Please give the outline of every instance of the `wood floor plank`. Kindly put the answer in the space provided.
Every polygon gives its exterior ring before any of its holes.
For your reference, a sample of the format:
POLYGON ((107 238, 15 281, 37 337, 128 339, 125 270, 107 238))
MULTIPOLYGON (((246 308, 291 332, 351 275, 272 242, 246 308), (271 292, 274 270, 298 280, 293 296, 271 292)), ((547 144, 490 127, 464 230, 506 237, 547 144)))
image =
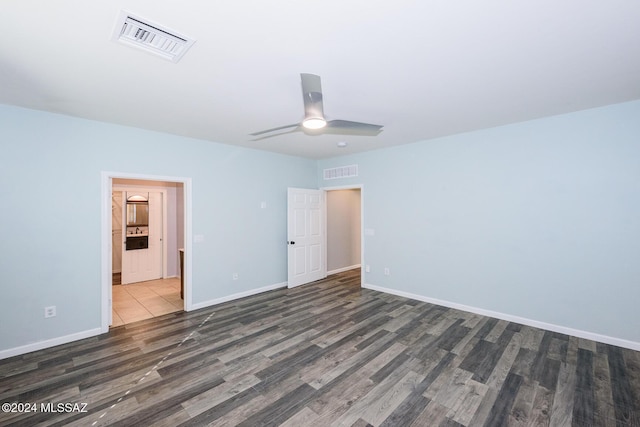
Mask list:
POLYGON ((253 375, 247 375, 240 378, 236 378, 232 383, 224 381, 217 382, 189 399, 181 398, 181 406, 187 412, 190 417, 195 417, 229 399, 233 399, 233 397, 257 384, 260 380, 253 375))
POLYGON ((508 425, 508 421, 510 417, 513 404, 518 393, 523 380, 521 376, 510 373, 505 380, 492 407, 487 419, 484 424, 485 427, 503 426, 508 425))
POLYGON ((498 339, 502 334, 509 324, 509 322, 504 320, 499 320, 494 326, 484 339, 490 342, 496 343, 498 339))
POLYGON ((308 404, 309 408, 320 416, 310 424, 309 427, 324 427, 330 424, 341 416, 357 401, 363 396, 367 394, 376 384, 369 379, 370 373, 361 370, 353 374, 348 381, 341 381, 331 388, 325 388, 321 389, 319 394, 308 404))
POLYGON ((486 382, 486 386, 499 389, 509 372, 512 372, 518 374, 518 372, 512 370, 515 361, 521 349, 522 341, 522 335, 519 333, 515 333, 512 337, 511 341, 507 345, 486 382))
POLYGON ((561 363, 559 360, 555 360, 550 358, 546 358, 542 367, 542 371, 538 374, 537 379, 540 384, 544 387, 551 390, 555 390, 557 384, 558 376, 559 371, 561 363))
POLYGON ((362 419, 366 420, 372 424, 378 426, 382 424, 394 411, 412 392, 417 384, 422 381, 424 377, 412 371, 408 371, 404 377, 376 401, 375 405, 369 405, 362 414, 362 419))
POLYGON ((331 387, 320 388, 321 393, 308 406, 321 416, 314 425, 325 426, 348 410, 351 405, 361 397, 366 394, 375 386, 392 372, 400 368, 401 364, 396 364, 393 370, 386 369, 391 363, 397 360, 408 361, 403 353, 406 347, 399 343, 395 343, 373 359, 361 366, 349 376, 333 383, 331 387), (383 371, 387 373, 381 376, 377 375, 383 371))
POLYGON ((527 326, 524 326, 521 332, 523 336, 522 347, 532 351, 537 352, 541 342, 544 335, 544 331, 540 329, 527 326))
MULTIPOLYGON (((574 401, 572 422, 581 425, 594 425, 595 406, 593 370, 593 352, 579 346, 576 373, 577 380, 576 383, 576 391, 574 397, 574 401)), ((586 346, 588 349, 592 346, 586 346)))
MULTIPOLYGON (((364 349, 354 353, 346 353, 347 357, 340 362, 334 363, 329 369, 325 369, 316 375, 307 376, 307 372, 301 378, 306 380, 314 388, 319 389, 330 384, 341 377, 349 374, 372 361, 379 355, 387 355, 387 358, 396 353, 391 352, 393 345, 393 335, 388 334, 373 344, 364 348, 364 349)), ((398 343, 398 347, 404 348, 405 347, 398 343)), ((396 352, 400 350, 396 346, 396 352)), ((382 361, 387 360, 383 358, 382 361)))
POLYGON ((441 360, 439 373, 436 367, 430 374, 429 378, 433 378, 431 382, 426 386, 423 392, 424 396, 442 405, 443 402, 432 399, 445 391, 453 379, 455 375, 464 375, 465 372, 467 378, 471 378, 474 374, 467 370, 461 368, 461 358, 450 354, 448 358, 443 358, 443 361, 448 361, 448 363, 443 363, 441 360))
POLYGON ((314 423, 320 416, 306 406, 289 418, 284 422, 279 425, 282 427, 293 427, 308 426, 314 423))
POLYGON ((416 385, 425 378, 410 370, 401 376, 399 374, 406 371, 399 369, 380 383, 359 401, 354 404, 345 414, 336 421, 335 425, 350 425, 358 419, 361 418, 374 425, 380 425, 393 411, 411 392, 416 385))
POLYGON ((609 370, 608 357, 606 353, 598 351, 594 356, 594 398, 596 409, 595 408, 594 424, 601 426, 615 426, 615 415, 609 370))
POLYGON ((538 385, 536 388, 528 423, 529 427, 541 427, 550 425, 550 415, 553 402, 554 393, 543 386, 538 385))
POLYGON ((455 364, 454 363, 448 367, 452 369, 442 373, 445 375, 440 375, 439 379, 444 380, 439 383, 436 381, 425 391, 424 396, 450 409, 453 408, 456 403, 466 392, 465 386, 471 379, 474 373, 458 368, 454 368, 455 364))
POLYGON ((280 425, 299 411, 313 398, 317 391, 305 383, 281 398, 270 405, 256 412, 238 425, 238 427, 252 427, 261 426, 280 425))
MULTIPOLYGON (((469 332, 467 336, 462 338, 450 352, 466 357, 469 351, 474 347, 476 342, 480 340, 476 337, 479 332, 484 326, 484 324, 490 319, 487 317, 482 317, 479 321, 475 322, 473 326, 469 332), (474 344, 469 347, 469 345, 473 340, 474 344)), ((466 321, 461 324, 461 326, 466 327, 470 327, 467 321, 466 321)))
POLYGON ((577 382, 575 365, 574 365, 565 362, 561 364, 558 379, 557 389, 556 387, 551 413, 550 422, 550 427, 559 426, 557 427, 571 425, 573 410, 576 382, 577 382))
POLYGON ((0 426, 133 426, 249 426, 272 425, 323 427, 334 425, 357 426, 432 426, 465 427, 513 425, 542 426, 601 426, 640 427, 640 352, 362 288, 358 269, 335 274, 324 280, 290 289, 282 288, 188 313, 178 312, 114 328, 106 334, 0 361, 0 402, 88 403, 87 413, 0 413, 0 426))
POLYGON ((506 328, 487 353, 480 363, 474 370, 473 380, 483 383, 486 383, 512 338, 515 332, 506 328))
POLYGON ((430 401, 420 394, 416 393, 410 393, 393 411, 380 425, 380 427, 386 427, 407 426, 411 425, 424 410, 430 401))
POLYGON ((425 408, 415 419, 410 425, 410 427, 438 426, 445 421, 448 408, 445 407, 435 402, 430 401, 425 408))
POLYGON ((511 372, 517 375, 524 377, 529 377, 531 372, 531 367, 536 357, 536 353, 532 350, 522 347, 520 347, 511 367, 511 372))
POLYGON ((464 385, 464 390, 461 394, 460 392, 458 401, 453 404, 447 413, 447 417, 456 422, 464 426, 471 425, 471 422, 489 388, 488 386, 470 379, 464 385))
POLYGON ((371 390, 351 405, 347 411, 331 424, 339 426, 349 426, 354 423, 357 419, 362 418, 362 414, 371 407, 377 408, 376 404, 386 393, 400 382, 405 376, 409 370, 406 365, 402 365, 400 368, 394 371, 382 381, 374 386, 371 390))
POLYGON ((529 418, 533 406, 537 385, 531 378, 524 378, 515 399, 509 415, 509 420, 508 424, 511 426, 526 426, 530 424, 529 418))
POLYGON ((640 426, 640 395, 637 390, 634 391, 628 375, 623 351, 620 347, 609 346, 608 356, 615 413, 617 422, 622 425, 632 423, 636 423, 640 426))
POLYGON ((486 392, 471 420, 468 425, 471 426, 482 426, 486 425, 486 422, 490 415, 499 393, 499 389, 492 387, 488 387, 486 392))

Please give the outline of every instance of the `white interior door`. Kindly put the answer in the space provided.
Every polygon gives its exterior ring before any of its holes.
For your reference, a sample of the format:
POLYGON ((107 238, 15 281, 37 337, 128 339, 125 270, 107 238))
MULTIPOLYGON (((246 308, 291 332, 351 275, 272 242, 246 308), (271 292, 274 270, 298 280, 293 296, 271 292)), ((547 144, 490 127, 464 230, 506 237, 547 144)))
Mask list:
POLYGON ((324 217, 325 209, 324 190, 289 188, 288 193, 288 287, 292 287, 322 279, 326 277, 326 249, 325 222, 324 217))
MULTIPOLYGON (((147 230, 148 234, 148 248, 144 249, 126 250, 126 230, 123 234, 122 266, 121 283, 126 284, 163 278, 163 256, 162 252, 163 244, 163 194, 159 192, 149 192, 149 217, 147 230)), ((126 225, 126 203, 123 203, 123 221, 126 225)), ((126 196, 122 199, 126 201, 126 196)))

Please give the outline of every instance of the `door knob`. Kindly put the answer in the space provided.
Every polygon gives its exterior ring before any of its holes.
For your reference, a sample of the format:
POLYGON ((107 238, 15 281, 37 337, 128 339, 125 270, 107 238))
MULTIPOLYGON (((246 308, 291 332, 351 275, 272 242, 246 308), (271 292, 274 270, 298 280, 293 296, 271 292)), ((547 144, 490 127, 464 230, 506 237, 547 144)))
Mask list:
POLYGON ((287 243, 291 245, 294 245, 295 243, 295 241, 288 241, 287 243))

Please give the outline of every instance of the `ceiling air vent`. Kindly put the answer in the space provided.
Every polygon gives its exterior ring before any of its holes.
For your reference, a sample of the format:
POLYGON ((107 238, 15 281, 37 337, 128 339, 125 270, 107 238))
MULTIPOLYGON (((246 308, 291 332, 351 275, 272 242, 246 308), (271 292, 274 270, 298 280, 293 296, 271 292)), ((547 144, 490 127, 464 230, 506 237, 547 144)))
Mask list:
POLYGON ((115 26, 112 40, 118 41, 124 44, 142 49, 166 59, 175 63, 178 62, 195 41, 177 33, 174 31, 138 17, 126 11, 121 11, 115 26))
POLYGON ((358 176, 358 165, 351 165, 347 166, 326 169, 323 170, 323 176, 324 180, 327 180, 343 178, 354 177, 358 176))

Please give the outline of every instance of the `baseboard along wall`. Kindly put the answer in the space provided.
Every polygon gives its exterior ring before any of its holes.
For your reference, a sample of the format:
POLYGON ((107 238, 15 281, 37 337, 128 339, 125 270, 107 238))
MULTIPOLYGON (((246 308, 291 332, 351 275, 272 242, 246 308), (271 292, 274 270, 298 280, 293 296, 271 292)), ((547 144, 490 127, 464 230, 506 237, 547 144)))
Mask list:
POLYGON ((517 323, 528 326, 599 342, 626 348, 640 352, 640 343, 623 339, 571 328, 507 314, 465 305, 437 299, 397 290, 369 284, 362 284, 363 288, 369 289, 390 294, 420 301, 481 315, 517 323))

